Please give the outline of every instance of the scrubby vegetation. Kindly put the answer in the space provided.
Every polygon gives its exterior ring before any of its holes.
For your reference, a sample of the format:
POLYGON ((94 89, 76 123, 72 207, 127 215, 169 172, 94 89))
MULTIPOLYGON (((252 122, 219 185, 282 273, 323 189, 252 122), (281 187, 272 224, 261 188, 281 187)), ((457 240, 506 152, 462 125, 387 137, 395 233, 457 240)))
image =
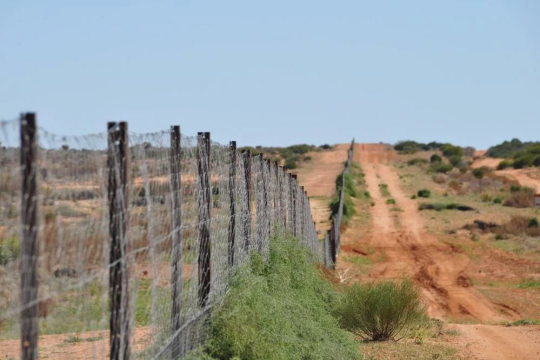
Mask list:
POLYGON ((420 197, 425 198, 429 198, 431 195, 431 191, 428 189, 422 189, 417 192, 417 196, 420 197))
POLYGON ((427 318, 424 307, 421 302, 420 292, 409 279, 399 281, 384 281, 372 284, 358 285, 353 285, 346 290, 335 312, 340 320, 340 324, 346 329, 365 339, 380 341, 394 339, 398 340, 414 330, 428 326, 427 318))
MULTIPOLYGON (((356 177, 362 177, 361 169, 358 164, 353 164, 350 169, 349 173, 346 173, 344 177, 345 182, 343 212, 343 223, 347 224, 356 212, 355 205, 352 198, 357 198, 361 195, 357 189, 356 177)), ((340 173, 336 178, 336 191, 330 203, 331 217, 337 214, 339 210, 339 203, 341 191, 343 184, 343 178, 340 173)))
POLYGON ((471 211, 476 210, 470 206, 453 203, 447 203, 449 204, 441 203, 422 203, 420 204, 419 205, 419 210, 433 210, 437 211, 448 210, 471 211))
POLYGON ((264 262, 261 256, 254 252, 249 265, 242 268, 231 278, 229 290, 223 304, 214 314, 208 345, 204 351, 208 354, 204 359, 248 359, 252 360, 291 359, 358 359, 357 347, 349 334, 339 327, 339 323, 330 311, 337 304, 338 294, 329 282, 324 280, 312 261, 312 255, 293 238, 286 236, 280 236, 273 239, 270 246, 270 257, 268 262, 264 262))
POLYGON ((500 170, 510 167, 517 169, 529 167, 540 167, 540 142, 522 142, 518 139, 513 139, 510 141, 506 141, 489 149, 487 153, 488 156, 492 157, 510 159, 501 162, 497 168, 500 170))
POLYGON ((249 150, 252 154, 254 156, 261 154, 266 158, 282 163, 285 169, 289 170, 298 168, 298 161, 311 161, 311 156, 305 156, 308 152, 312 152, 331 149, 332 147, 327 144, 322 145, 318 147, 314 145, 301 144, 285 147, 264 147, 260 146, 252 147, 244 147, 237 149, 240 151, 249 150))

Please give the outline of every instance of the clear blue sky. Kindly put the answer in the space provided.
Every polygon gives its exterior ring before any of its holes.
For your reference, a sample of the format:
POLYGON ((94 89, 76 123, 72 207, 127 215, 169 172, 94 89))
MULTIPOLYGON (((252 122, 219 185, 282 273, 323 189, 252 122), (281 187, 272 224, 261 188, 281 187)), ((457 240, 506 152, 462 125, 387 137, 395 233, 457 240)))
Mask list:
POLYGON ((132 131, 144 132, 166 129, 172 124, 180 124, 184 133, 194 134, 198 131, 210 131, 216 141, 238 140, 239 145, 287 145, 295 143, 329 143, 348 142, 353 135, 360 142, 393 142, 403 139, 447 141, 482 148, 512 137, 540 141, 540 1, 511 0, 393 1, 244 0, 107 1, 1 0, 0 5, 0 119, 15 118, 20 111, 36 111, 41 125, 54 132, 69 135, 102 131, 109 120, 128 120, 132 131))

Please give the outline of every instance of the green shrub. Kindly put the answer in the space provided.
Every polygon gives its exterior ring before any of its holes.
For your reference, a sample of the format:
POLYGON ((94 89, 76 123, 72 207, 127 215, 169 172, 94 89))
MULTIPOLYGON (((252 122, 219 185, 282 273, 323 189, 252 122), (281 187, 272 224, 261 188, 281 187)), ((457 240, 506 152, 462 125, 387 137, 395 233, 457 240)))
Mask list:
POLYGON ((538 228, 540 226, 539 222, 537 218, 531 218, 529 221, 528 227, 531 228, 536 227, 534 228, 538 228))
POLYGON ((384 197, 389 197, 390 195, 390 193, 388 189, 388 185, 383 183, 382 182, 379 186, 381 193, 384 197))
MULTIPOLYGON (((346 225, 350 220, 356 213, 356 209, 353 201, 350 195, 345 194, 343 206, 343 216, 342 220, 346 225)), ((330 203, 331 214, 330 215, 330 220, 334 215, 338 214, 339 208, 339 194, 335 194, 330 203)))
POLYGON ((312 160, 312 157, 311 156, 307 156, 303 158, 303 161, 308 162, 312 160))
POLYGON ((493 200, 494 203, 497 204, 502 204, 504 199, 501 197, 495 197, 493 200))
POLYGON ((521 186, 519 185, 511 185, 510 190, 512 192, 520 192, 521 190, 521 186))
POLYGON ((445 174, 449 172, 453 169, 453 166, 449 164, 441 163, 434 163, 431 165, 431 169, 435 172, 439 173, 443 173, 445 174))
POLYGON ((458 156, 453 156, 449 158, 449 160, 450 164, 455 167, 463 167, 463 162, 462 157, 458 156))
POLYGON ((291 159, 287 159, 284 165, 284 169, 286 170, 290 170, 295 169, 297 168, 297 164, 295 160, 291 159))
POLYGON ((535 158, 533 155, 527 154, 519 157, 514 160, 513 164, 513 168, 516 169, 520 169, 534 166, 534 162, 535 158))
POLYGON ((365 198, 370 199, 371 197, 370 192, 366 190, 366 191, 363 192, 365 198))
POLYGON ((513 166, 513 162, 508 160, 504 160, 500 162, 497 167, 497 170, 503 170, 505 169, 513 166))
POLYGON ((485 170, 482 166, 481 168, 477 168, 472 171, 473 174, 475 178, 480 179, 482 179, 484 177, 485 173, 485 170))
POLYGON ((214 359, 240 359, 261 360, 310 359, 316 360, 333 359, 358 359, 357 346, 349 334, 339 328, 338 320, 329 313, 338 299, 338 295, 330 284, 324 280, 313 264, 313 256, 292 237, 275 237, 270 244, 270 258, 266 263, 257 252, 253 254, 251 264, 243 267, 231 278, 229 288, 223 303, 213 314, 212 325, 206 351, 214 359))
POLYGON ((430 162, 433 163, 438 163, 442 162, 442 157, 437 154, 433 154, 430 159, 430 162))
POLYGON ((20 254, 20 242, 18 237, 11 237, 4 239, 0 243, 0 265, 6 265, 12 261, 18 258, 20 254))
POLYGON ((428 160, 421 158, 412 158, 414 159, 410 159, 407 163, 409 166, 413 166, 419 164, 427 164, 428 162, 428 160))
POLYGON ((327 150, 332 148, 332 146, 328 144, 324 144, 320 146, 318 147, 324 150, 327 150))
POLYGON ((463 148, 449 144, 447 144, 443 146, 442 145, 441 149, 444 156, 448 158, 456 157, 461 159, 463 156, 463 148))
MULTIPOLYGON (((353 197, 358 198, 359 196, 358 190, 356 188, 354 181, 353 175, 349 172, 344 175, 345 181, 345 193, 353 197)), ((336 178, 335 182, 336 186, 336 193, 340 193, 343 180, 343 178, 342 174, 339 174, 336 178)))
POLYGON ((393 205, 397 204, 396 203, 395 199, 394 199, 390 198, 392 199, 387 199, 386 204, 393 205))
POLYGON ((344 294, 335 311, 342 327, 365 339, 380 341, 404 338, 409 332, 427 326, 427 319, 419 290, 408 280, 395 281, 383 281, 378 283, 361 285, 356 284, 346 289, 344 294))
POLYGON ((453 203, 446 204, 442 203, 422 203, 420 204, 419 205, 419 210, 433 210, 437 211, 448 210, 471 211, 476 210, 470 206, 453 203))
POLYGON ((411 197, 411 199, 415 200, 416 198, 417 200, 417 195, 415 194, 414 193, 411 197))
POLYGON ((430 190, 426 189, 422 189, 417 192, 418 197, 427 198, 428 198, 432 195, 431 194, 430 190))

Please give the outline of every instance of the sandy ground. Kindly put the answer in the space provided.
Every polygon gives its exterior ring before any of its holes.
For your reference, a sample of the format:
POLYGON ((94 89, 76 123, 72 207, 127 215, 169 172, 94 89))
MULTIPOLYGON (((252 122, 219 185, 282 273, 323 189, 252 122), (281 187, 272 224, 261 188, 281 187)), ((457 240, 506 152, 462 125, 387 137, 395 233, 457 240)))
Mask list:
POLYGON ((462 348, 462 352, 470 359, 485 360, 496 360, 517 359, 521 360, 540 359, 540 327, 536 326, 524 327, 526 326, 513 327, 486 325, 452 325, 458 330, 461 335, 455 338, 455 345, 462 348))
MULTIPOLYGON (((357 242, 360 236, 369 236, 369 246, 384 254, 385 261, 374 264, 370 274, 362 280, 410 277, 420 286, 427 305, 428 314, 432 317, 444 319, 450 318, 471 322, 489 323, 516 320, 520 318, 519 313, 505 304, 492 303, 471 285, 465 273, 470 261, 468 256, 446 244, 439 242, 435 236, 426 233, 416 203, 404 194, 400 186, 400 180, 393 167, 386 163, 396 156, 383 146, 374 144, 358 144, 355 149, 355 161, 360 162, 365 174, 367 186, 373 201, 370 231, 365 235, 366 229, 349 228, 344 232, 343 245, 344 251, 361 253, 362 249, 357 242), (379 189, 381 182, 386 184, 400 211, 392 211, 392 206, 387 204, 379 189)), ((472 359, 529 359, 540 358, 537 354, 540 350, 540 327, 508 327, 488 325, 459 325, 460 335, 457 346, 472 359)), ((337 271, 343 273, 348 264, 339 262, 337 271)))
MULTIPOLYGON (((39 337, 39 359, 65 360, 92 359, 104 359, 109 357, 109 331, 96 331, 76 334, 69 334, 47 335, 39 337), (79 340, 74 342, 75 335, 79 340)), ((0 341, 0 360, 20 359, 20 339, 8 340, 0 341)), ((135 339, 135 351, 141 351, 151 343, 151 328, 137 328, 134 335, 135 339)))
POLYGON ((330 210, 328 206, 329 201, 335 192, 335 180, 338 174, 342 172, 344 166, 343 162, 346 161, 349 144, 342 144, 337 146, 330 150, 310 153, 312 160, 308 162, 303 163, 300 168, 292 172, 297 174, 299 182, 306 190, 310 199, 310 203, 313 217, 318 231, 322 233, 329 229, 330 225, 329 219, 330 215, 330 210))

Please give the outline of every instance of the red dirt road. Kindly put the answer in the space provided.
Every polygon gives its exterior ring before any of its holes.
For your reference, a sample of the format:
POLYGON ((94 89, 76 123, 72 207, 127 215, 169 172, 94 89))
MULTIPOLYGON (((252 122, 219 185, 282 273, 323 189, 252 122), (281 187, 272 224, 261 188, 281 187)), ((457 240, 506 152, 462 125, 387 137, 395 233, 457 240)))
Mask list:
MULTIPOLYGON (((485 297, 471 285, 466 275, 466 270, 470 262, 469 256, 439 241, 435 236, 426 233, 415 201, 406 196, 401 188, 399 177, 389 162, 394 159, 395 154, 384 146, 376 144, 358 144, 355 148, 355 161, 361 163, 365 176, 366 183, 374 204, 371 208, 371 224, 368 235, 370 247, 384 254, 385 261, 374 264, 368 277, 363 279, 389 279, 407 277, 412 278, 421 287, 429 316, 437 318, 489 323, 516 320, 520 318, 519 313, 506 305, 493 303, 485 297), (387 185, 392 198, 396 200, 395 207, 386 203, 387 198, 382 195, 378 185, 383 183, 387 185)), ((540 359, 540 326, 524 326, 510 327, 491 325, 451 325, 459 331, 460 335, 455 337, 454 345, 460 349, 464 358, 481 360, 502 359, 540 359)), ((361 248, 355 241, 355 236, 365 233, 366 229, 349 228, 345 231, 343 248, 361 248)), ((344 271, 343 264, 338 263, 338 270, 344 271)))

